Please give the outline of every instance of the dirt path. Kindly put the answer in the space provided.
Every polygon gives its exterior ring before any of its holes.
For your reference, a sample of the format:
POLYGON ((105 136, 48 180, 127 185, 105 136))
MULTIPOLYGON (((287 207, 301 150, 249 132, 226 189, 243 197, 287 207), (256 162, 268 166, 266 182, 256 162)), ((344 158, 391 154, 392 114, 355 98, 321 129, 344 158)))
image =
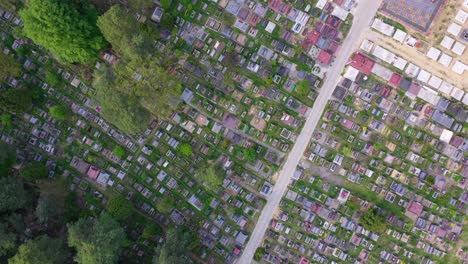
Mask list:
POLYGON ((336 175, 329 170, 323 167, 318 166, 308 161, 304 160, 301 163, 302 166, 307 169, 313 174, 311 175, 317 175, 328 182, 342 186, 344 182, 344 178, 341 177, 336 175))

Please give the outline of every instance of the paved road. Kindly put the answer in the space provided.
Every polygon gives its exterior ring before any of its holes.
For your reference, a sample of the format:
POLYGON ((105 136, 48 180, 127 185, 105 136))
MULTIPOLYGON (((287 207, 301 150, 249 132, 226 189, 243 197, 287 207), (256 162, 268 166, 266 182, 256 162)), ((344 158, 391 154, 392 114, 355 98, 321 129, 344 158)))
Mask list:
POLYGON ((362 36, 370 26, 370 24, 380 5, 383 0, 360 0, 357 8, 354 13, 354 19, 352 27, 340 50, 332 68, 328 71, 326 79, 322 87, 318 97, 312 109, 307 118, 305 125, 287 159, 279 175, 276 183, 271 194, 268 199, 266 204, 261 213, 256 225, 244 250, 242 256, 238 259, 237 264, 247 264, 251 263, 255 252, 258 246, 262 244, 264 235, 271 220, 281 200, 287 189, 290 179, 304 152, 310 140, 311 135, 318 123, 322 113, 335 88, 339 81, 340 75, 348 60, 348 59, 359 43, 362 36))

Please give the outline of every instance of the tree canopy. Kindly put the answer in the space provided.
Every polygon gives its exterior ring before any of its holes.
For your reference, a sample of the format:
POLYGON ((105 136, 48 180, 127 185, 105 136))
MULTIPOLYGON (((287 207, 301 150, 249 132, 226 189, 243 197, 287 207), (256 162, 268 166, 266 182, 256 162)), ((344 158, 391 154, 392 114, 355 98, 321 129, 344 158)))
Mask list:
MULTIPOLYGON (((124 8, 119 5, 114 5, 104 14, 98 18, 97 24, 106 40, 110 43, 115 51, 128 58, 136 58, 141 57, 148 53, 151 47, 151 42, 147 34, 139 28, 139 23, 134 16, 128 13, 124 8)), ((148 1, 143 1, 146 2, 152 3, 148 1)))
POLYGON ((61 214, 61 209, 51 196, 41 194, 40 198, 39 198, 37 206, 35 210, 35 214, 38 219, 39 223, 46 223, 51 219, 53 219, 57 217, 61 214))
POLYGON ((51 238, 46 235, 43 235, 25 243, 20 246, 16 255, 7 262, 10 264, 59 264, 66 263, 66 261, 69 256, 69 252, 63 241, 60 239, 51 238))
POLYGON ((93 97, 94 101, 102 108, 101 113, 103 117, 125 133, 134 134, 142 131, 149 122, 150 118, 150 115, 147 110, 140 106, 139 102, 134 98, 127 96, 123 93, 114 89, 115 82, 115 77, 110 68, 105 66, 103 66, 95 71, 93 84, 96 90, 96 92, 93 97))
POLYGON ((192 146, 188 143, 180 143, 182 144, 178 145, 178 149, 177 149, 180 154, 186 157, 191 156, 193 151, 192 148, 192 146))
POLYGON ((156 249, 156 253, 153 259, 153 264, 163 264, 186 263, 192 263, 190 259, 186 255, 189 250, 190 245, 195 241, 193 234, 189 232, 185 232, 181 229, 172 228, 167 231, 166 236, 166 240, 164 244, 156 249))
POLYGON ((0 259, 4 256, 10 252, 15 248, 16 236, 13 232, 9 232, 8 227, 6 224, 0 223, 0 259))
POLYGON ((19 64, 13 57, 6 54, 2 52, 0 52, 0 82, 4 80, 8 77, 15 77, 20 75, 21 71, 21 67, 19 64))
POLYGON ((107 206, 109 214, 112 215, 115 219, 120 220, 124 220, 128 218, 132 213, 133 211, 133 207, 131 203, 124 197, 120 195, 116 195, 110 199, 107 206))
POLYGON ((68 108, 62 105, 55 105, 57 106, 52 106, 49 111, 52 117, 58 120, 65 120, 69 116, 69 112, 68 108))
POLYGON ((16 210, 21 208, 25 205, 27 200, 26 193, 24 189, 23 184, 20 180, 16 178, 11 176, 5 177, 0 177, 0 212, 11 211, 16 210))
POLYGON ((0 149, 3 151, 0 151, 0 177, 7 176, 9 170, 13 165, 16 161, 16 154, 14 149, 9 145, 5 143, 1 142, 0 143, 0 149))
POLYGON ((367 229, 373 232, 381 233, 381 232, 385 231, 386 226, 385 217, 382 213, 379 212, 378 208, 371 208, 364 212, 360 219, 360 221, 364 226, 367 229))
POLYGON ((132 59, 119 63, 115 69, 115 74, 116 78, 115 83, 115 88, 128 96, 134 96, 148 111, 157 116, 165 116, 171 112, 177 105, 177 101, 182 89, 181 83, 172 76, 164 69, 159 65, 160 61, 155 57, 148 57, 143 59, 132 59))
POLYGON ((170 195, 164 195, 161 199, 160 198, 156 204, 156 207, 158 211, 164 214, 167 214, 171 212, 171 211, 174 207, 175 199, 170 195))
POLYGON ((310 90, 310 82, 307 80, 305 79, 296 84, 296 92, 301 96, 307 96, 309 94, 310 90))
POLYGON ((68 226, 68 244, 76 249, 77 253, 75 260, 81 264, 111 264, 118 260, 118 251, 126 239, 124 231, 114 219, 109 214, 102 214, 98 219, 90 218, 80 219, 75 223, 68 226))
POLYGON ((12 112, 18 113, 22 113, 28 110, 31 106, 33 102, 33 97, 31 91, 26 89, 8 89, 0 93, 0 108, 12 112))
POLYGON ((124 157, 126 152, 125 151, 125 150, 122 146, 118 145, 117 144, 115 148, 114 146, 113 152, 118 158, 122 158, 124 157))
POLYGON ((216 191, 221 187, 223 182, 223 178, 221 174, 219 173, 224 171, 216 164, 214 164, 203 168, 200 168, 195 174, 195 178, 199 180, 210 190, 215 192, 216 191))
POLYGON ((67 63, 88 63, 98 59, 99 51, 105 46, 105 42, 96 25, 97 13, 92 6, 81 0, 80 5, 74 3, 77 1, 47 0, 31 0, 27 2, 26 7, 19 12, 20 16, 24 23, 24 31, 25 35, 36 43, 45 47, 60 60, 67 63))
POLYGON ((46 166, 43 164, 38 162, 34 162, 20 170, 20 174, 25 178, 32 181, 38 180, 46 178, 48 174, 48 170, 46 166))

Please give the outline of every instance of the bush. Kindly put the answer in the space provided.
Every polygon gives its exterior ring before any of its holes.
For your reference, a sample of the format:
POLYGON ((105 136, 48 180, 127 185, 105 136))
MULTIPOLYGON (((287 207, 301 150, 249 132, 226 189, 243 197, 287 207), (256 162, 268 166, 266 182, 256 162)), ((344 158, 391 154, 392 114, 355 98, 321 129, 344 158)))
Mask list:
POLYGON ((33 181, 43 179, 47 177, 49 171, 48 170, 46 166, 41 163, 35 162, 20 170, 20 172, 21 176, 31 181, 33 181))
POLYGON ((180 154, 187 157, 192 155, 193 152, 192 147, 189 143, 183 143, 179 145, 178 148, 177 148, 180 154))
POLYGON ((126 152, 125 153, 125 149, 122 146, 118 145, 113 149, 113 153, 119 158, 123 158, 124 157, 126 152))
POLYGON ((381 233, 385 231, 386 227, 385 216, 379 212, 377 208, 372 208, 374 209, 369 209, 365 212, 363 214, 360 219, 360 221, 366 229, 372 231, 372 232, 381 233))
POLYGON ((255 252, 254 256, 254 260, 258 262, 259 261, 260 261, 265 254, 266 253, 266 249, 262 247, 258 247, 256 251, 255 252))
POLYGON ((133 211, 133 207, 131 203, 121 195, 119 195, 112 197, 109 201, 107 207, 109 214, 113 216, 115 219, 120 220, 124 220, 128 218, 132 213, 133 211))
POLYGON ((69 111, 68 110, 65 106, 61 105, 55 105, 57 106, 52 106, 49 111, 50 115, 54 118, 58 120, 63 120, 67 119, 69 115, 69 111))

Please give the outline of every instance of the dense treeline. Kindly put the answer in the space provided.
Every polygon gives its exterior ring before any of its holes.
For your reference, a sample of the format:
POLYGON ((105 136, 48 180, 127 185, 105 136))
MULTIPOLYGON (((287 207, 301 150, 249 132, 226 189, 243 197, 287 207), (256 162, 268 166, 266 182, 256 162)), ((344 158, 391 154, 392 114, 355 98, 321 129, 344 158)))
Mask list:
MULTIPOLYGON (((19 13, 24 23, 23 34, 38 44, 48 49, 59 61, 69 64, 89 64, 95 62, 106 46, 110 46, 119 59, 117 65, 102 65, 95 69, 93 85, 97 91, 92 96, 93 101, 100 106, 102 116, 126 133, 133 134, 140 132, 149 123, 151 115, 164 117, 176 107, 181 90, 181 84, 165 70, 171 66, 171 61, 164 55, 156 51, 154 45, 157 35, 152 25, 141 23, 136 19, 131 11, 119 5, 113 6, 100 16, 94 7, 85 1, 59 0, 30 0, 19 13)), ((11 95, 6 95, 6 99, 0 97, 0 102, 13 112, 25 112, 26 105, 32 102, 25 100, 16 103, 11 95)), ((0 79, 19 74, 19 69, 11 57, 7 56, 8 60, 2 60, 3 64, 11 65, 10 71, 0 72, 0 79)), ((130 1, 130 7, 138 9, 147 8, 148 4, 143 1, 130 1)), ((49 73, 46 79, 52 85, 60 83, 60 77, 49 73)))

